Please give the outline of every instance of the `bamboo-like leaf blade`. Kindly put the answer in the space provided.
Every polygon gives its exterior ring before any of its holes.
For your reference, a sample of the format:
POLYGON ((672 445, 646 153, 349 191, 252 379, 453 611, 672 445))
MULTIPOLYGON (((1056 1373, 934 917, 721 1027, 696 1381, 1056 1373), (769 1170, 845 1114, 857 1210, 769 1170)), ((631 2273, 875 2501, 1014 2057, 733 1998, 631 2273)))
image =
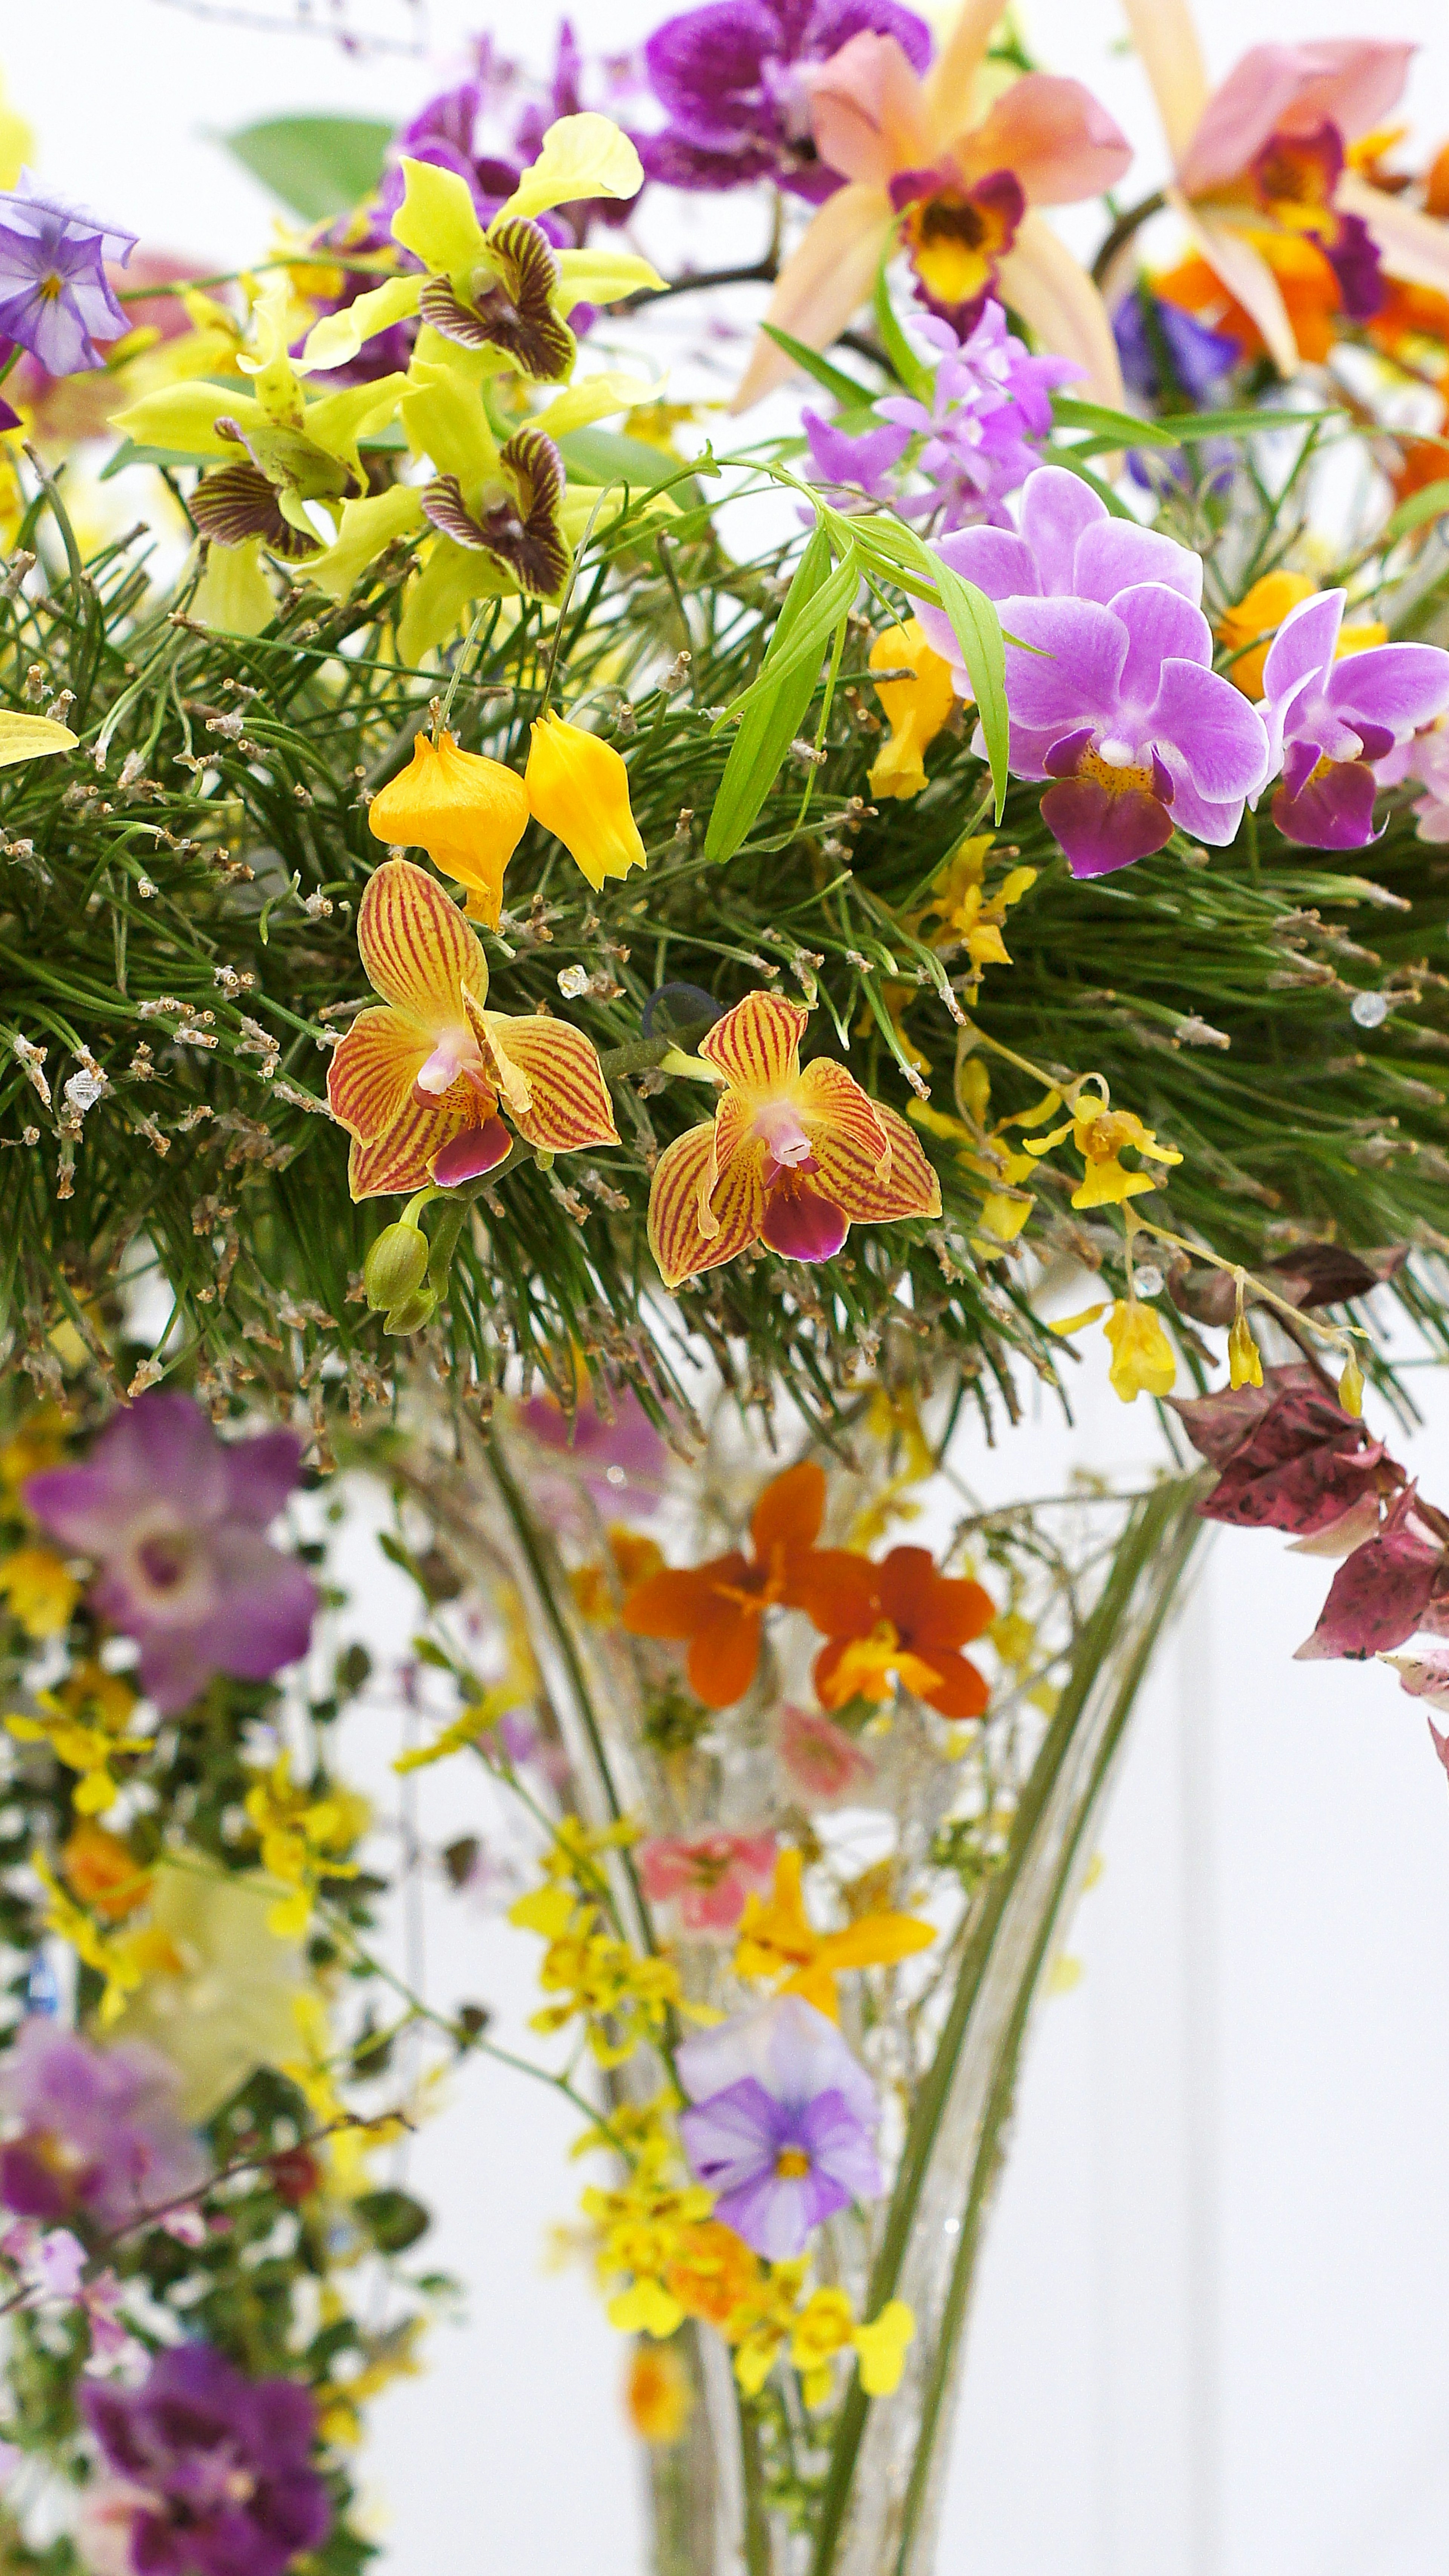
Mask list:
POLYGON ((1376 550, 1386 549, 1417 529, 1449 512, 1449 478, 1437 479, 1410 496, 1393 512, 1376 543, 1376 550))
POLYGON ((872 390, 846 372, 835 367, 815 351, 779 327, 766 323, 762 327, 765 333, 792 361, 798 368, 849 409, 856 410, 869 406, 874 398, 872 390))
POLYGON ((817 683, 824 638, 847 615, 859 582, 859 563, 852 549, 832 571, 828 536, 818 528, 808 543, 785 600, 759 676, 738 704, 744 708, 711 814, 705 845, 705 857, 722 862, 735 852, 753 825, 792 741, 796 738, 817 683))

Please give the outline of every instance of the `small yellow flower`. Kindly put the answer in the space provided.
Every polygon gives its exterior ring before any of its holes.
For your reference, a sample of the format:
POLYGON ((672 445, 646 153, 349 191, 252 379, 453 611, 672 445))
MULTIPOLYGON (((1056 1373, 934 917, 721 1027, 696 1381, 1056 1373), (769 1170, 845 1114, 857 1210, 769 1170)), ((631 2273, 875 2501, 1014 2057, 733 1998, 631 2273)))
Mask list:
POLYGON ((1355 1418, 1361 1417, 1365 1378, 1355 1355, 1351 1350, 1339 1381, 1338 1394, 1341 1407, 1346 1413, 1355 1418))
POLYGON ((370 1815, 365 1801, 348 1791, 332 1791, 320 1799, 291 1784, 290 1755, 283 1752, 268 1774, 254 1777, 245 1799, 246 1816, 260 1838, 262 1868, 294 1892, 273 1904, 267 1927, 279 1938, 295 1937, 307 1928, 320 1877, 356 1876, 358 1866, 344 1857, 365 1830, 370 1815))
POLYGON ((874 683, 890 727, 890 738, 877 755, 868 780, 871 796, 909 798, 921 793, 927 782, 922 756, 948 721, 956 702, 950 664, 932 648, 918 619, 886 629, 874 639, 869 658, 872 671, 909 669, 910 677, 874 683))
POLYGON ((0 1597, 8 1598, 12 1612, 30 1637, 38 1640, 61 1633, 67 1625, 82 1587, 55 1551, 37 1543, 19 1546, 0 1566, 0 1597))
POLYGON ((833 2376, 831 2365, 837 2355, 852 2344, 856 2326, 849 2296, 840 2288, 818 2288, 813 2292, 795 2322, 790 2345, 790 2361, 801 2377, 803 2400, 809 2409, 826 2403, 832 2390, 833 2376))
POLYGON ((686 2365, 673 2346, 641 2343, 632 2354, 625 2389, 625 2408, 635 2433, 652 2446, 667 2447, 680 2440, 693 2410, 693 2391, 686 2365))
POLYGON ((59 1691, 37 1693, 40 1716, 9 1714, 4 1722, 9 1732, 21 1742, 46 1742, 60 1762, 80 1775, 71 1803, 79 1814, 92 1817, 114 1805, 120 1786, 113 1767, 117 1759, 150 1751, 155 1738, 130 1736, 127 1731, 137 1698, 125 1681, 89 1659, 78 1664, 59 1691))
POLYGON ((757 2396, 768 2378, 782 2346, 794 2331, 808 2265, 804 2257, 771 2264, 768 2273, 761 2275, 752 2294, 729 2321, 726 2338, 736 2344, 735 2377, 746 2397, 757 2396))
POLYGON ((1122 1401, 1131 1402, 1142 1391, 1161 1397, 1170 1394, 1177 1378, 1177 1357, 1157 1313, 1133 1300, 1116 1302, 1103 1327, 1113 1352, 1109 1380, 1122 1401))
POLYGON ((607 878, 620 878, 646 863, 646 853, 631 809, 627 766, 618 751, 591 733, 550 713, 531 727, 531 745, 524 782, 531 814, 566 847, 595 892, 607 878))
POLYGON ((487 1688, 480 1698, 467 1704, 456 1720, 452 1721, 432 1743, 415 1749, 397 1758, 391 1767, 399 1774, 406 1774, 431 1765, 460 1751, 477 1748, 481 1737, 491 1730, 502 1716, 518 1704, 518 1695, 510 1685, 499 1683, 487 1688))
POLYGON ((1183 1159, 1177 1150, 1158 1144, 1155 1134, 1134 1113, 1114 1111, 1094 1094, 1084 1094, 1072 1118, 1040 1138, 1027 1140, 1025 1151, 1034 1158, 1046 1154, 1070 1135, 1086 1166, 1084 1179, 1072 1195, 1071 1206, 1079 1210, 1122 1203, 1159 1186, 1154 1176, 1142 1170, 1127 1171, 1119 1160, 1124 1147, 1133 1147, 1139 1155, 1170 1167, 1183 1159))
POLYGON ((369 830, 382 842, 423 848, 443 873, 467 888, 467 914, 496 929, 500 918, 504 873, 529 820, 529 802, 523 781, 498 761, 462 751, 445 729, 434 740, 421 732, 415 739, 411 764, 380 791, 368 809, 369 830))
POLYGON ((1245 1314, 1240 1308, 1231 1327, 1228 1346, 1231 1388, 1235 1390, 1245 1385, 1261 1387, 1264 1383, 1261 1357, 1245 1314))
POLYGON ((860 2386, 867 2397, 881 2397, 891 2395, 900 2383, 906 2352, 915 2334, 914 2312, 905 2301, 893 2300, 885 2305, 874 2320, 856 2327, 853 2340, 859 2361, 860 2386))
POLYGON ((790 1846, 778 1854, 774 1891, 767 1901, 754 1894, 747 1898, 735 1954, 735 1970, 741 1977, 779 1979, 779 1992, 798 1994, 832 2019, 840 2017, 835 1977, 841 1972, 895 1963, 931 1944, 935 1927, 897 1910, 886 1909, 861 1915, 843 1931, 817 1932, 805 1912, 802 1891, 802 1854, 790 1846))
POLYGON ((645 2140, 630 2178, 618 2190, 587 2189, 580 2205, 599 2233, 597 2265, 602 2282, 623 2278, 626 2285, 609 2297, 606 2312, 615 2329, 663 2340, 675 2332, 686 2312, 669 2281, 674 2266, 688 2263, 694 2240, 710 2216, 713 2195, 704 2186, 679 2180, 672 2141, 661 2128, 645 2140))
POLYGON ((60 1463, 64 1456, 67 1418, 59 1405, 46 1405, 39 1408, 11 1438, 0 1446, 0 1484, 13 1493, 31 1476, 60 1463))
POLYGON ((140 1867, 124 1840, 100 1825, 87 1821, 76 1826, 62 1847, 61 1862, 65 1878, 76 1897, 110 1922, 122 1921, 145 1901, 152 1885, 151 1873, 140 1867))

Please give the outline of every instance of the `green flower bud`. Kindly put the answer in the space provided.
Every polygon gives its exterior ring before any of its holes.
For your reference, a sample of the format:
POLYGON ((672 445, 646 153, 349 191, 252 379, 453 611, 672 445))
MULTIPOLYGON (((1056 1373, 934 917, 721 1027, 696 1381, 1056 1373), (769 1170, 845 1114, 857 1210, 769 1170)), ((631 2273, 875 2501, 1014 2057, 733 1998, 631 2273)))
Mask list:
POLYGON ((363 1281, 369 1307, 374 1311, 388 1311, 409 1299, 420 1289, 426 1276, 430 1250, 427 1238, 416 1225, 397 1221, 385 1228, 373 1242, 364 1262, 363 1281))
POLYGON ((432 1318, 439 1302, 430 1289, 423 1288, 400 1301, 386 1313, 383 1330, 390 1336, 407 1336, 423 1328, 432 1318))

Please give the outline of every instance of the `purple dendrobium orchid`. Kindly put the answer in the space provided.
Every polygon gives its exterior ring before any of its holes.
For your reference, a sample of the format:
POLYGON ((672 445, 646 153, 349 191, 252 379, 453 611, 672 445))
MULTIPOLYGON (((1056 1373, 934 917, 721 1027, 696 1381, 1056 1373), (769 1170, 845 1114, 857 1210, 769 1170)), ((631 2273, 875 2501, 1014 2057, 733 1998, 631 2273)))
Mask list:
POLYGON ((107 258, 126 264, 139 236, 94 222, 89 216, 39 194, 27 169, 15 191, 0 194, 0 333, 29 351, 52 377, 62 377, 105 364, 95 341, 120 338, 129 326, 105 275, 107 258))
POLYGON ((1282 782, 1273 799, 1272 819, 1284 837, 1303 846, 1333 849, 1359 848, 1372 840, 1375 766, 1449 707, 1449 652, 1423 643, 1388 643, 1336 658, 1346 593, 1339 588, 1306 598, 1289 613, 1268 651, 1264 667, 1264 707, 1276 770, 1281 761, 1282 782))
POLYGON ((316 1604, 315 1586, 302 1564, 271 1547, 263 1536, 298 1480, 300 1445, 293 1432, 281 1428, 231 1444, 220 1442, 204 1412, 185 1394, 150 1391, 106 1427, 83 1464, 43 1471, 23 1488, 28 1510, 64 1548, 97 1559, 101 1569, 91 1597, 105 1618, 140 1644, 140 1678, 145 1691, 164 1715, 186 1708, 214 1672, 265 1680, 306 1651, 316 1604))
POLYGON ((90 2387, 81 2391, 80 2409, 124 2495, 108 2480, 86 2502, 94 2515, 111 2508, 101 2526, 126 2541, 129 2554, 110 2561, 151 2576, 282 2576, 298 2556, 319 2547, 331 2525, 331 2506, 326 2484, 311 2462, 316 2410, 309 2389, 283 2377, 248 2380, 209 2344, 191 2344, 159 2353, 142 2385, 134 2389, 90 2387))
POLYGON ((836 494, 845 493, 875 502, 890 501, 895 497, 890 477, 911 443, 911 429, 888 424, 856 435, 849 434, 808 408, 802 414, 815 482, 836 494))
POLYGON ((888 396, 875 406, 878 416, 920 435, 925 441, 915 464, 928 481, 928 492, 901 505, 906 515, 939 514, 943 534, 980 520, 1009 528, 1004 496, 1019 489, 1040 461, 1029 440, 1042 438, 1052 428, 1051 392, 1084 372, 1073 360, 1034 356, 1008 329, 1002 304, 990 299, 964 341, 950 323, 932 316, 916 323, 917 332, 939 352, 931 405, 906 396, 888 396))
MULTIPOLYGON (((1203 568, 1198 558, 1163 535, 1114 518, 1088 486, 1064 468, 1038 467, 1021 495, 1021 531, 974 527, 936 541, 935 552, 997 603, 1004 629, 1030 650, 1006 649, 1011 768, 1019 777, 1051 781, 1041 812, 1079 878, 1112 872, 1163 847, 1176 826, 1212 845, 1228 845, 1238 829, 1245 801, 1269 775, 1268 743, 1261 718, 1229 681, 1211 671, 1212 635, 1199 606, 1203 568)), ((968 691, 959 648, 945 614, 923 606, 918 613, 933 646, 957 667, 962 695, 968 691)))
POLYGON ((873 2143, 879 2112, 873 2087, 833 2023, 799 1996, 783 1995, 686 2042, 677 2055, 678 2077, 692 2101, 679 2123, 691 2169, 717 2196, 714 2214, 768 2261, 789 2260, 801 2252, 813 2227, 853 2200, 877 2197, 885 2186, 873 2143))
POLYGON ((656 29, 644 49, 647 77, 671 121, 662 133, 636 138, 647 176, 676 187, 717 189, 769 177, 796 195, 818 204, 842 184, 840 176, 821 161, 814 141, 807 73, 862 33, 894 37, 915 72, 924 72, 932 48, 929 27, 896 0, 710 0, 710 4, 675 16, 656 29))
POLYGON ((107 2231, 126 2226, 147 2210, 203 2187, 211 2168, 210 2158, 177 2109, 178 2078, 165 2057, 135 2042, 99 2048, 46 2016, 26 2018, 0 2064, 0 2124, 8 2133, 0 2147, 0 2202, 20 2216, 50 2222, 82 2210, 107 2231))

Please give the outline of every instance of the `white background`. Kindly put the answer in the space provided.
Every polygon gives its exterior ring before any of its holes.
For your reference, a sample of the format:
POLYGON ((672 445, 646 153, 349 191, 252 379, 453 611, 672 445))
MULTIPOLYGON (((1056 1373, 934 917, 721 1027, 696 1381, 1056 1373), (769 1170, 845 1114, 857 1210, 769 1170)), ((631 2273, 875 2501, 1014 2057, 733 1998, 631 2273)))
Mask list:
MULTIPOLYGON (((946 2517, 946 2576, 1443 2576, 1449 2561, 1449 1801, 1419 1713, 1382 1669, 1291 1663, 1325 1590, 1325 1570, 1269 1537, 1224 1532, 1147 1696, 1102 1841, 1106 1867, 1071 1936, 1086 1976, 1038 2021, 1009 2164, 986 2250, 946 2517)), ((642 2576, 635 2461, 617 2409, 620 2351, 579 2272, 542 2273, 545 2228, 568 2215, 580 2170, 563 2161, 573 2126, 546 2095, 479 2067, 412 2152, 415 2184, 441 2207, 436 2255, 471 2284, 468 2330, 434 2340, 434 2370, 379 2406, 370 2465, 390 2576, 642 2576)), ((12 97, 36 122, 44 178, 164 247, 232 267, 268 241, 273 209, 206 133, 304 105, 405 116, 438 86, 470 24, 517 44, 525 12, 435 0, 427 30, 401 0, 365 0, 366 23, 434 51, 350 56, 318 38, 201 21, 157 0, 87 0, 18 9, 0 18, 0 59, 12 97)), ((1449 34, 1442 0, 1216 0, 1202 17, 1213 72, 1260 38, 1372 32, 1422 40, 1411 97, 1418 144, 1434 150, 1449 127, 1449 34)), ((1135 186, 1161 177, 1160 150, 1142 80, 1108 0, 1053 0, 1026 13, 1041 55, 1089 80, 1139 144, 1135 186)), ((507 2025, 527 2010, 535 1944, 436 1896, 428 1903, 427 1977, 438 2004, 485 1998, 507 2025)), ((1054 1490, 1069 1444, 1048 1417, 993 1462, 994 1491, 1054 1490)), ((1104 1465, 1140 1449, 1147 1430, 1099 1390, 1071 1453, 1104 1465)), ((626 0, 582 0, 575 22, 591 47, 627 43, 662 13, 626 0)), ((422 1775, 424 1831, 458 1831, 453 1771, 422 1775)), ((1442 1496, 1449 1407, 1413 1462, 1442 1496)), ((400 1640, 408 1612, 369 1569, 378 1623, 400 1640)), ((378 1777, 396 1734, 379 1718, 378 1777)), ((526 17, 546 45, 551 10, 526 17)))

